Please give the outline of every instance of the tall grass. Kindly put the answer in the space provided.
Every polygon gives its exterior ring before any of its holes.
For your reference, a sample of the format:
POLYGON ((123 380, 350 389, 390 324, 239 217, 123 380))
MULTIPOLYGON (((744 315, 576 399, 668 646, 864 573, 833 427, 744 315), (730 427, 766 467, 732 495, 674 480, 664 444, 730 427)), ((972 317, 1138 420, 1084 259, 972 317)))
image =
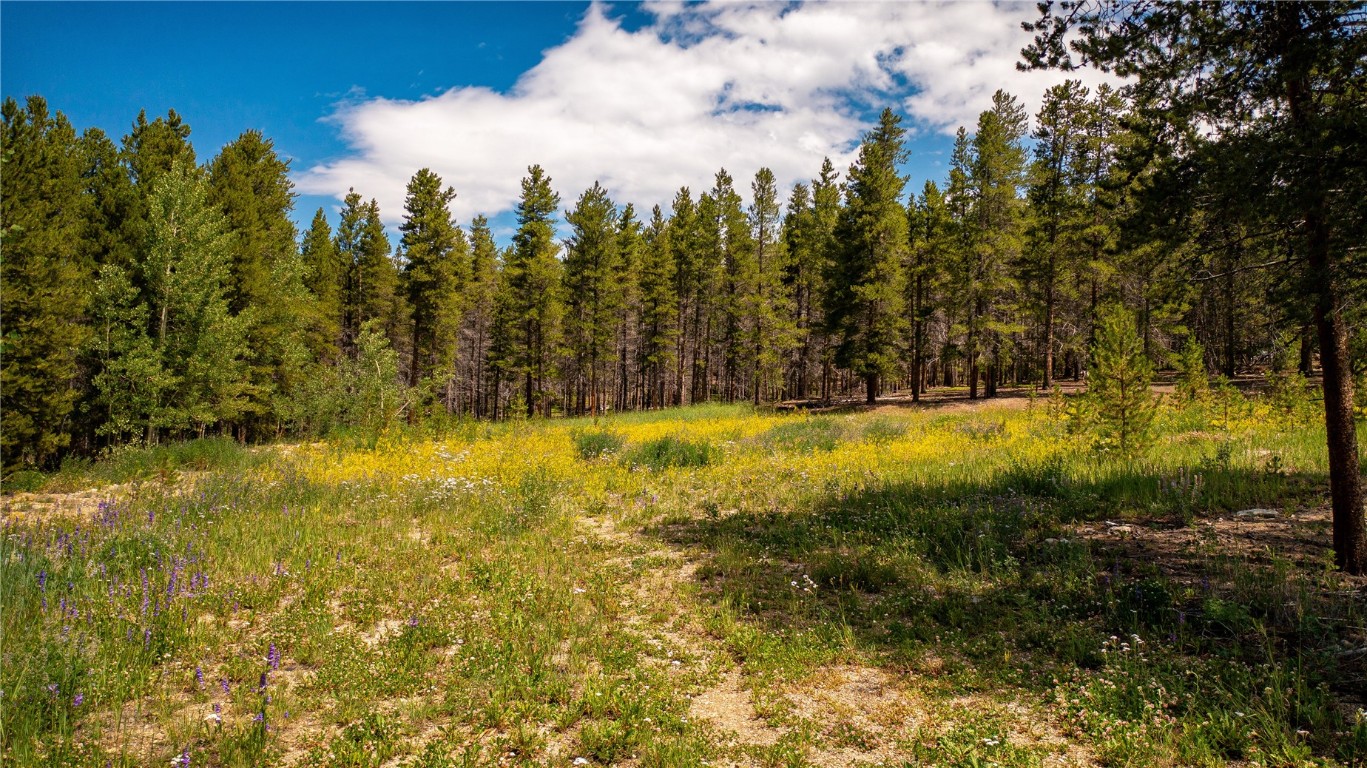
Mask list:
MULTIPOLYGON (((718 740, 712 726, 689 717, 689 701, 730 663, 742 671, 760 716, 789 730, 757 759, 801 762, 827 737, 856 747, 879 740, 872 732, 804 722, 787 693, 825 668, 860 663, 914 671, 933 653, 950 689, 996 691, 1064 713, 1076 741, 1112 764, 1343 761, 1367 753, 1367 726, 1340 707, 1335 649, 1360 640, 1363 607, 1324 571, 1308 572, 1281 559, 1260 570, 1211 550, 1196 556, 1207 587, 1089 544, 1070 532, 1073 521, 1136 520, 1178 525, 1248 506, 1283 508, 1324 503, 1323 431, 1277 416, 1264 402, 1160 410, 1155 448, 1133 462, 1097 458, 1042 410, 787 417, 720 405, 581 421, 449 426, 440 437, 391 432, 362 447, 343 440, 279 450, 212 441, 121 452, 96 465, 71 465, 45 481, 53 491, 164 477, 117 493, 81 518, 9 513, 0 532, 0 762, 17 765, 207 765, 250 766, 283 761, 336 765, 488 765, 583 760, 681 766, 753 757, 718 740), (694 574, 677 582, 681 557, 698 563, 694 574)), ((1041 761, 1047 746, 1002 745, 1006 715, 981 714, 958 728, 910 739, 906 759, 947 762, 970 756, 1023 765, 1041 761)), ((952 701, 930 690, 928 708, 952 701)))

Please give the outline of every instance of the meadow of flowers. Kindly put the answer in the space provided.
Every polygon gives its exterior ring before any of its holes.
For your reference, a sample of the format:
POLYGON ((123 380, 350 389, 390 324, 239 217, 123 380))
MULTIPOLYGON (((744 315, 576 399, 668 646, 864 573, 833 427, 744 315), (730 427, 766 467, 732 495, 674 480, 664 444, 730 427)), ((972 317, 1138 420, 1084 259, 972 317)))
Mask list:
POLYGON ((1324 434, 1302 410, 1228 396, 1218 405, 1160 408, 1153 443, 1137 460, 1099 455, 1067 428, 1068 411, 1046 403, 784 415, 720 405, 582 420, 463 423, 432 433, 249 449, 219 443, 193 466, 131 456, 49 477, 47 492, 105 486, 94 505, 54 509, 43 494, 8 499, 0 545, 0 760, 9 765, 241 766, 730 765, 1359 764, 1367 756, 1363 592, 1324 564, 1275 551, 1231 550, 1203 526, 1247 508, 1271 509, 1291 521, 1324 507, 1324 434), (1132 547, 1145 530, 1191 532, 1190 546, 1164 554, 1132 547), (1134 529, 1135 537, 1100 537, 1089 532, 1134 529))

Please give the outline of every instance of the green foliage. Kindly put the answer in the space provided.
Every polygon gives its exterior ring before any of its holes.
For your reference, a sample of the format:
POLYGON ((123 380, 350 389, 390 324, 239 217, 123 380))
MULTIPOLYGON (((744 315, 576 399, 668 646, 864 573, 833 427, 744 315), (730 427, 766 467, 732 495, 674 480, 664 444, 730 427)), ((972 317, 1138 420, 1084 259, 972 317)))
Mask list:
POLYGON ((689 468, 706 466, 719 457, 719 451, 706 440, 694 440, 670 435, 648 441, 636 447, 625 456, 625 461, 632 465, 642 466, 657 471, 669 468, 689 468))
POLYGON ((877 417, 868 421, 864 426, 862 432, 863 439, 868 442, 878 444, 886 444, 905 436, 908 431, 908 424, 888 417, 877 417))
POLYGON ((228 437, 207 437, 198 439, 147 446, 131 443, 110 447, 95 461, 72 458, 65 459, 58 471, 46 479, 43 488, 51 492, 68 492, 96 486, 108 486, 143 480, 172 479, 180 472, 241 471, 251 468, 265 459, 263 455, 251 451, 228 437))
POLYGON ((304 268, 303 280, 313 299, 307 319, 311 349, 319 360, 326 363, 334 362, 340 354, 341 336, 345 315, 344 301, 348 264, 344 263, 333 239, 332 232, 322 208, 319 207, 300 244, 300 254, 304 268))
POLYGON ((340 380, 347 390, 349 404, 346 422, 367 429, 375 439, 391 426, 399 415, 411 405, 410 393, 400 380, 397 353, 391 346, 378 321, 371 319, 364 324, 356 341, 357 351, 356 360, 344 362, 340 380))
POLYGON ((834 450, 843 440, 846 430, 843 422, 829 417, 800 417, 785 422, 771 428, 761 436, 762 442, 772 450, 805 452, 834 450))
POLYGON ((249 425, 254 433, 274 429, 273 417, 303 383, 312 357, 307 321, 315 314, 314 299, 305 286, 306 265, 295 242, 296 230, 291 218, 294 200, 288 162, 277 156, 272 142, 253 129, 226 146, 208 167, 209 200, 223 213, 231 268, 224 285, 230 313, 242 324, 245 342, 246 381, 236 419, 249 425))
POLYGON ((601 429, 588 429, 571 433, 577 453, 583 460, 591 460, 614 455, 620 452, 625 443, 625 437, 617 432, 601 429))
POLYGON ((613 202, 602 187, 596 183, 584 192, 565 218, 571 229, 564 260, 565 342, 574 364, 572 368, 575 390, 590 399, 592 413, 600 413, 604 406, 602 390, 606 376, 605 366, 615 358, 617 350, 613 344, 625 298, 624 259, 619 247, 619 215, 613 202))
POLYGON ((4 429, 0 433, 0 463, 5 469, 48 464, 70 443, 71 418, 78 399, 78 357, 91 332, 81 321, 90 301, 91 260, 84 234, 89 205, 83 195, 82 160, 74 131, 63 114, 50 115, 45 101, 33 96, 24 107, 8 97, 0 110, 4 122, 0 140, 0 226, 0 302, 4 309, 4 334, 0 341, 0 406, 4 413, 4 429))
POLYGON ((380 217, 378 204, 375 200, 365 203, 359 194, 352 189, 346 197, 335 237, 335 246, 341 261, 346 267, 346 290, 344 306, 344 331, 348 348, 353 350, 362 327, 367 321, 376 320, 394 346, 400 322, 397 309, 398 270, 390 259, 390 243, 380 217))
POLYGON ((248 381, 245 363, 247 319, 230 314, 226 292, 229 269, 229 241, 223 217, 209 206, 207 184, 197 172, 178 164, 158 178, 147 201, 149 213, 148 250, 138 278, 146 288, 140 293, 127 273, 115 265, 105 266, 99 278, 95 314, 101 331, 95 345, 103 364, 94 382, 108 417, 100 431, 115 437, 141 434, 152 443, 164 428, 180 434, 192 428, 201 434, 210 426, 237 417, 243 410, 248 381))
POLYGON ((1096 342, 1092 352, 1092 367, 1089 375, 1087 396, 1090 407, 1090 427, 1098 448, 1132 458, 1148 446, 1156 403, 1150 388, 1152 378, 1152 365, 1144 354, 1143 343, 1135 329, 1134 315, 1123 308, 1113 305, 1104 309, 1098 322, 1096 342))
POLYGON ((672 234, 659 206, 653 206, 651 219, 645 230, 640 271, 641 313, 641 358, 649 372, 650 386, 649 401, 658 407, 666 402, 664 390, 670 365, 675 361, 679 310, 678 296, 674 289, 676 266, 673 256, 672 234))
POLYGON ((737 284, 745 287, 735 298, 736 306, 742 315, 743 359, 752 374, 749 378, 754 404, 769 398, 781 380, 784 364, 795 342, 796 328, 792 319, 793 303, 782 283, 784 271, 790 259, 782 233, 780 208, 775 178, 770 168, 760 168, 753 180, 750 213, 752 252, 744 256, 743 266, 734 270, 737 284))
POLYGON ((878 126, 864 138, 857 161, 849 170, 845 190, 845 207, 840 211, 835 237, 838 244, 828 278, 831 287, 826 306, 826 324, 837 340, 835 361, 866 380, 869 401, 876 395, 878 378, 892 372, 900 358, 900 340, 907 326, 903 306, 906 280, 903 267, 908 246, 907 221, 901 198, 906 179, 897 172, 906 152, 900 118, 890 110, 884 110, 878 126))
POLYGON ((1179 399, 1184 402, 1202 402, 1210 396, 1210 382, 1206 367, 1204 347, 1193 337, 1189 337, 1174 362, 1178 375, 1176 386, 1176 392, 1179 399))
POLYGON ((448 407, 452 405, 448 388, 455 371, 455 351, 461 321, 462 295, 470 277, 470 254, 464 234, 454 223, 449 207, 456 196, 453 188, 441 189, 442 179, 427 168, 418 171, 408 183, 405 205, 402 245, 406 259, 403 270, 413 322, 411 339, 413 355, 409 381, 415 387, 425 374, 432 377, 431 387, 445 394, 448 407))
POLYGON ((521 376, 526 413, 549 412, 548 392, 543 389, 546 381, 554 372, 554 357, 561 340, 564 306, 561 288, 563 267, 557 257, 553 221, 560 197, 552 191, 549 178, 539 165, 533 165, 522 182, 522 196, 517 208, 518 228, 503 266, 503 279, 496 316, 498 342, 493 351, 498 367, 514 380, 521 376))
POLYGON ((1322 403, 1316 402, 1317 388, 1298 370, 1295 347, 1298 341, 1294 336, 1288 335, 1278 339, 1274 352, 1271 369, 1267 374, 1268 396, 1283 416, 1295 423, 1306 423, 1317 417, 1322 409, 1322 403))

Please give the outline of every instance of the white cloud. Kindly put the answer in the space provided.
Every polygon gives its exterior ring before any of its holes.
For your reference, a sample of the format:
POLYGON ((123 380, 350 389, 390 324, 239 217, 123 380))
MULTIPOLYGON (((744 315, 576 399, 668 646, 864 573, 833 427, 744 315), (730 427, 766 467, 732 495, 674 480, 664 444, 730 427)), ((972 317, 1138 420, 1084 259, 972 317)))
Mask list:
POLYGON ((566 208, 597 179, 622 203, 667 205, 678 187, 689 184, 695 195, 709 187, 716 168, 726 167, 744 194, 756 169, 769 166, 783 186, 814 176, 824 155, 845 169, 871 110, 888 104, 910 118, 910 125, 947 133, 974 122, 999 87, 1016 94, 1033 114, 1046 87, 1063 79, 1058 72, 1017 73, 1014 62, 1029 39, 1018 23, 1035 15, 1033 4, 909 3, 710 4, 648 6, 655 20, 643 29, 627 32, 602 5, 591 6, 572 38, 552 49, 505 94, 480 87, 456 87, 417 101, 353 98, 341 103, 333 116, 352 152, 346 157, 310 168, 296 179, 300 192, 342 197, 349 187, 378 198, 387 221, 401 218, 406 182, 417 169, 429 166, 457 190, 456 215, 463 223, 477 213, 498 214, 514 207, 527 166, 537 162, 546 169, 566 208))

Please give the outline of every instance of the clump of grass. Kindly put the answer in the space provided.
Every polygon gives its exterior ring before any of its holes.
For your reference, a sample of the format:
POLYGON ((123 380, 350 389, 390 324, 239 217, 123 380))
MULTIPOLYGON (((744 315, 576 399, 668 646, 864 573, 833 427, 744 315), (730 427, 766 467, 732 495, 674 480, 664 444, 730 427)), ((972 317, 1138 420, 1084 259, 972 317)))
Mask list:
POLYGON ((147 447, 128 444, 110 450, 97 462, 76 458, 65 460, 59 470, 42 485, 43 490, 66 491, 101 485, 115 485, 137 480, 168 479, 179 471, 199 471, 245 469, 264 459, 237 442, 227 437, 212 437, 181 442, 161 444, 147 447))
POLYGON ((959 423, 956 430, 974 440, 990 440, 1004 436, 1007 432, 1005 420, 997 421, 988 421, 972 420, 959 423))
POLYGON ((878 558, 878 553, 866 550, 857 552, 835 551, 821 554, 812 565, 813 579, 817 584, 842 589, 852 588, 867 593, 876 594, 899 582, 899 574, 892 564, 878 558))
POLYGON ((877 444, 886 444, 903 437, 909 429, 905 423, 885 417, 878 417, 866 423, 862 432, 863 439, 867 442, 877 444))
POLYGON ((18 470, 4 477, 0 485, 5 492, 28 492, 40 490, 49 479, 43 473, 35 470, 18 470))
POLYGON ((620 452, 626 442, 624 436, 614 431, 597 429, 572 432, 572 436, 578 455, 585 460, 592 460, 616 454, 620 452))
POLYGON ((631 464, 642 466, 655 470, 660 470, 672 467, 702 467, 710 464, 719 457, 719 451, 707 441, 689 439, 676 436, 666 436, 643 443, 629 454, 628 459, 631 464))
POLYGON ((778 451, 804 452, 827 451, 833 450, 841 443, 845 430, 845 424, 828 417, 794 419, 774 426, 762 435, 761 442, 771 450, 778 451))

